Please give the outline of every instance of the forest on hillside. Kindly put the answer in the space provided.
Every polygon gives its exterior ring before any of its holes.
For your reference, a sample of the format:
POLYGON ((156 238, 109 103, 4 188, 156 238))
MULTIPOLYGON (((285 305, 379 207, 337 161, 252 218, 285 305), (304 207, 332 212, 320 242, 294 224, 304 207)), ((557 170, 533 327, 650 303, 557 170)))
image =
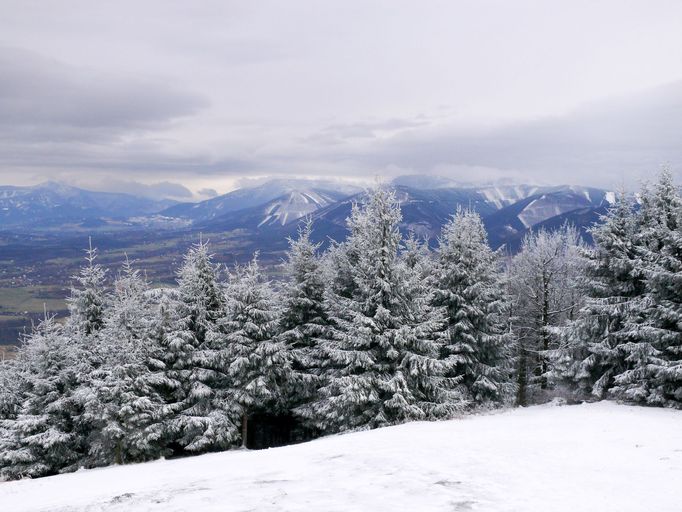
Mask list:
POLYGON ((91 467, 241 447, 250 417, 292 417, 307 437, 391 425, 410 421, 446 419, 486 409, 546 402, 558 396, 570 401, 614 399, 645 405, 682 408, 682 197, 669 172, 663 172, 652 187, 643 187, 635 200, 623 193, 591 233, 595 246, 586 246, 573 226, 530 232, 516 256, 490 249, 480 215, 461 208, 443 228, 435 250, 418 237, 400 235, 400 207, 391 189, 377 187, 364 203, 354 205, 348 221, 349 237, 323 251, 311 239, 311 224, 306 222, 289 242, 285 280, 268 282, 255 254, 251 263, 226 269, 214 263, 209 242, 201 240, 188 251, 177 273, 177 288, 151 289, 142 270, 126 259, 111 286, 92 246, 67 300, 70 315, 63 325, 48 313, 22 345, 17 358, 0 364, 0 470, 4 478, 36 477, 91 467))

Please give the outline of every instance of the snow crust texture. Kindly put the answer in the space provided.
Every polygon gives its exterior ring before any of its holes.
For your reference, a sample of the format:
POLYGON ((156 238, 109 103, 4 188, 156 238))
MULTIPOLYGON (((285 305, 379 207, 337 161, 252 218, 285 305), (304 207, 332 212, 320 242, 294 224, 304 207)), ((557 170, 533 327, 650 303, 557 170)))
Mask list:
POLYGON ((0 511, 23 512, 258 511, 420 511, 617 512, 679 512, 682 508, 682 412, 669 409, 634 407, 603 402, 589 405, 556 407, 538 406, 489 415, 435 423, 417 422, 378 430, 329 437, 301 445, 260 451, 232 451, 188 458, 92 470, 39 479, 0 483, 0 511))

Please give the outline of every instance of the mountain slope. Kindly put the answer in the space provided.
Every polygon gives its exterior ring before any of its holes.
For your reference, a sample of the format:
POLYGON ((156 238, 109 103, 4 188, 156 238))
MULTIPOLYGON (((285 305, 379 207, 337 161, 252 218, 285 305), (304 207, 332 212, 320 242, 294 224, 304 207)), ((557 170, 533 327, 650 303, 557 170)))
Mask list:
POLYGON ((338 192, 310 189, 291 191, 264 204, 227 213, 208 220, 195 222, 196 226, 200 228, 230 230, 235 229, 264 230, 281 228, 283 226, 331 205, 337 204, 343 197, 338 192))
POLYGON ((126 194, 89 191, 55 182, 48 182, 36 186, 28 187, 16 187, 8 186, 0 187, 0 227, 4 228, 17 226, 46 227, 67 223, 79 223, 99 219, 103 217, 123 219, 133 216, 153 214, 168 207, 172 202, 166 201, 158 201, 126 194))
POLYGON ((238 189, 218 197, 197 203, 184 203, 176 205, 163 211, 162 215, 169 217, 188 219, 198 223, 204 223, 225 216, 230 213, 260 206, 293 192, 312 195, 318 193, 340 199, 359 192, 361 189, 352 185, 322 180, 292 180, 278 179, 268 181, 256 187, 238 189))
POLYGON ((304 444, 261 451, 240 450, 172 460, 94 470, 40 479, 0 483, 0 502, 4 511, 20 512, 54 512, 227 511, 407 511, 566 512, 589 511, 612 512, 677 512, 682 498, 679 476, 682 472, 682 411, 619 405, 609 402, 570 406, 538 406, 443 422, 419 422, 372 431, 328 437, 304 444))
MULTIPOLYGON (((495 206, 487 201, 478 191, 470 189, 451 189, 447 188, 423 190, 400 185, 394 187, 397 199, 400 203, 403 218, 400 228, 405 233, 412 232, 421 237, 434 238, 438 236, 441 228, 457 210, 458 207, 471 208, 477 211, 483 216, 489 215, 496 210, 495 206)), ((352 204, 363 202, 366 196, 363 192, 350 197, 321 209, 312 215, 313 223, 313 239, 317 241, 323 241, 331 238, 339 241, 344 239, 347 235, 346 220, 351 214, 352 204)), ((296 232, 297 223, 292 223, 288 228, 287 235, 290 236, 296 232)))
MULTIPOLYGON (((612 194, 604 190, 582 187, 555 187, 537 193, 501 209, 484 218, 484 224, 488 232, 489 240, 492 247, 496 248, 508 242, 521 239, 530 229, 535 229, 550 218, 561 218, 572 211, 588 209, 598 209, 607 207, 612 194)), ((574 222, 580 221, 582 217, 576 216, 574 222)), ((587 228, 582 224, 575 224, 580 228, 587 228)))

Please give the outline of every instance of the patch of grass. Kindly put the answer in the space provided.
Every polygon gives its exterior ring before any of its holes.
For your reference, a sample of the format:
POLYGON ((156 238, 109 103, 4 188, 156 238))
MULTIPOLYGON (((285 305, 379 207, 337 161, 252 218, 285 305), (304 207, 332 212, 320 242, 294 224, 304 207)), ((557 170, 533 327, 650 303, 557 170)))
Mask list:
POLYGON ((6 317, 8 313, 39 313, 43 311, 44 306, 50 311, 58 311, 66 309, 65 299, 67 292, 64 288, 60 287, 44 286, 30 286, 32 287, 12 288, 6 287, 0 288, 0 310, 6 317))

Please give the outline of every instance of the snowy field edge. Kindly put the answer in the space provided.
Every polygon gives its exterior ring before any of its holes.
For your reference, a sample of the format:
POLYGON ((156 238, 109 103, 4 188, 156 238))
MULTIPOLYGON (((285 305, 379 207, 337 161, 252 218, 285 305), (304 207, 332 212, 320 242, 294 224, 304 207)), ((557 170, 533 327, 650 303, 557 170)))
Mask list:
POLYGON ((294 511, 305 510, 350 511, 354 510, 397 511, 483 510, 488 511, 637 511, 678 512, 682 495, 682 411, 621 405, 612 401, 572 406, 534 406, 440 422, 416 422, 382 429, 326 437, 303 444, 258 451, 236 450, 187 458, 89 470, 39 479, 0 483, 0 507, 6 512, 147 511, 294 511))

